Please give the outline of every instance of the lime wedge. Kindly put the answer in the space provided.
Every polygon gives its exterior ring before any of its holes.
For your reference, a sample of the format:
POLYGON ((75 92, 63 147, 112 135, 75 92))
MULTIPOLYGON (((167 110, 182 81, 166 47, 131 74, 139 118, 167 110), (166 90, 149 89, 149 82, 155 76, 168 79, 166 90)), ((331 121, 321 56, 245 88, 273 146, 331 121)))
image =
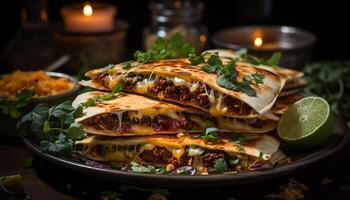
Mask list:
POLYGON ((291 106, 282 116, 280 120, 277 128, 278 134, 286 143, 296 148, 302 149, 306 149, 313 148, 322 144, 330 137, 333 126, 333 117, 329 105, 325 99, 318 97, 307 97, 298 101, 291 106))

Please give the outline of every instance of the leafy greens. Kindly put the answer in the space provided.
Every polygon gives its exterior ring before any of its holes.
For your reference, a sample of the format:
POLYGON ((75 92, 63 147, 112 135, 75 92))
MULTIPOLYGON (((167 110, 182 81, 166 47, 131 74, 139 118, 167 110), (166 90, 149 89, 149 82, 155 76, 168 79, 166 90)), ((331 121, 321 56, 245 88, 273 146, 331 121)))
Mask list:
POLYGON ((136 51, 134 54, 134 57, 138 62, 143 63, 148 63, 157 60, 170 59, 182 57, 186 57, 190 54, 192 54, 195 52, 195 48, 184 40, 180 33, 175 33, 170 39, 166 39, 158 37, 155 42, 151 47, 151 48, 144 52, 140 51, 136 51))
POLYGON ((44 104, 39 104, 29 113, 23 116, 17 125, 17 128, 22 137, 30 137, 40 142, 40 146, 43 152, 49 153, 55 155, 66 156, 71 154, 74 147, 75 141, 83 139, 86 135, 86 134, 81 125, 74 122, 74 117, 81 115, 82 111, 81 109, 74 109, 69 101, 67 101, 55 106, 49 107, 44 104))
POLYGON ((35 94, 36 93, 32 90, 22 90, 22 91, 16 94, 16 98, 14 101, 10 100, 5 97, 0 97, 0 106, 1 114, 5 115, 9 115, 11 117, 16 119, 20 117, 21 117, 22 113, 18 110, 21 108, 22 108, 28 104, 31 99, 35 94))
POLYGON ((329 103, 333 112, 340 114, 348 120, 350 120, 350 61, 325 61, 321 62, 318 62, 306 65, 304 69, 305 77, 307 81, 307 87, 303 90, 306 95, 320 96, 326 99, 329 103))

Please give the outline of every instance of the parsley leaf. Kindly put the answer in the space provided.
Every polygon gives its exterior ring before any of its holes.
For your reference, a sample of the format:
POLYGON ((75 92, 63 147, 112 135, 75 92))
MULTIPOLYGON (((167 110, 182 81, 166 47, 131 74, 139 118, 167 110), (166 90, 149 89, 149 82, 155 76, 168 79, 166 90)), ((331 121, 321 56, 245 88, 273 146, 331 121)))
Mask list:
POLYGON ((333 112, 340 114, 348 121, 350 121, 350 61, 348 60, 340 61, 339 59, 334 61, 324 61, 307 64, 304 68, 305 77, 308 85, 304 89, 304 94, 308 96, 319 96, 325 98, 328 102, 333 112))
POLYGON ((157 174, 167 174, 168 172, 165 167, 159 167, 161 168, 157 168, 156 171, 157 174))
POLYGON ((212 66, 216 66, 220 67, 222 66, 222 62, 218 54, 218 52, 214 52, 216 53, 210 55, 209 59, 207 60, 207 64, 211 65, 212 66))
POLYGON ((35 91, 31 90, 22 90, 22 91, 16 94, 16 98, 13 102, 13 100, 9 100, 5 97, 0 97, 0 110, 2 115, 8 115, 13 118, 16 119, 20 117, 21 117, 22 113, 18 110, 21 108, 25 107, 30 101, 35 94, 35 91))
POLYGON ((154 44, 145 52, 140 51, 136 51, 134 54, 134 58, 139 62, 145 64, 143 63, 148 63, 157 60, 170 59, 182 57, 186 57, 195 52, 195 48, 184 40, 180 33, 175 33, 170 39, 158 38, 156 40, 154 44))
POLYGON ((271 57, 267 59, 255 57, 256 56, 249 55, 247 51, 242 51, 240 55, 241 55, 240 61, 241 61, 256 65, 261 65, 274 66, 278 65, 282 56, 283 55, 279 52, 274 52, 271 57))
POLYGON ((126 61, 122 63, 122 68, 125 69, 130 69, 134 67, 136 65, 133 65, 133 61, 126 61))
POLYGON ((86 135, 86 134, 81 125, 74 122, 74 118, 77 111, 71 106, 71 102, 67 101, 49 108, 46 104, 40 104, 35 107, 31 112, 22 117, 20 121, 17 124, 17 129, 21 136, 25 137, 29 137, 35 140, 39 143, 41 148, 44 152, 56 155, 64 156, 70 154, 73 149, 75 141, 83 139, 86 135))
POLYGON ((205 63, 205 59, 203 55, 204 54, 200 54, 198 57, 196 54, 190 54, 189 57, 189 59, 188 59, 191 63, 192 66, 195 66, 200 64, 205 63))
POLYGON ((218 73, 221 69, 222 68, 218 66, 214 66, 206 65, 207 66, 203 66, 202 69, 204 71, 208 73, 218 73))
POLYGON ((240 90, 247 95, 252 97, 256 97, 257 95, 256 91, 252 88, 250 84, 245 82, 242 82, 240 85, 240 90))
POLYGON ((219 139, 218 136, 218 132, 217 134, 218 129, 214 127, 208 127, 210 128, 206 128, 204 133, 199 136, 199 138, 200 138, 210 141, 215 141, 219 139))
POLYGON ((140 173, 150 173, 155 174, 156 172, 156 168, 154 166, 150 165, 145 166, 141 165, 139 165, 139 164, 135 162, 131 162, 131 169, 130 167, 131 172, 140 173))
POLYGON ((147 52, 137 51, 134 54, 134 58, 139 62, 143 64, 146 63, 151 62, 149 61, 153 61, 152 58, 151 52, 147 52))
POLYGON ((257 73, 255 73, 251 75, 255 81, 257 85, 258 84, 263 84, 263 81, 265 77, 264 75, 257 73))
POLYGON ((213 173, 220 173, 227 172, 228 170, 228 166, 226 161, 224 160, 226 159, 220 158, 218 159, 216 159, 215 158, 213 167, 210 171, 213 173))
POLYGON ((238 91, 239 89, 238 85, 233 82, 228 78, 224 75, 220 75, 216 82, 219 86, 223 87, 230 90, 238 91))

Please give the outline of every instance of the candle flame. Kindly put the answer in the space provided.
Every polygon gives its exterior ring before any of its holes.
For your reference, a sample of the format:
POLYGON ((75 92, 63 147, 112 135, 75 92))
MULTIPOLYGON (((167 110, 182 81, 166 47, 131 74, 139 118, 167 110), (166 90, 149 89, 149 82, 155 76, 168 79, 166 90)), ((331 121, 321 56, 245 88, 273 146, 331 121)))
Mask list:
POLYGON ((263 44, 263 41, 261 37, 256 37, 254 40, 254 46, 259 47, 263 44))
POLYGON ((93 14, 93 10, 91 6, 92 5, 87 4, 85 6, 84 4, 83 10, 83 14, 86 16, 91 16, 93 14))

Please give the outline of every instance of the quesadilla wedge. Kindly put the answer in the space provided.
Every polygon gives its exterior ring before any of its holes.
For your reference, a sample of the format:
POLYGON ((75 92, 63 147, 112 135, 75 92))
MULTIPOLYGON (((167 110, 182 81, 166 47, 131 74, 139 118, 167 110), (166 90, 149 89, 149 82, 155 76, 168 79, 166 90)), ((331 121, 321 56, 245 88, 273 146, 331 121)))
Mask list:
MULTIPOLYGON (((264 118, 250 118, 246 119, 229 117, 217 117, 211 116, 204 112, 190 107, 185 107, 170 103, 157 100, 134 94, 119 93, 114 95, 113 99, 97 102, 95 105, 84 108, 82 116, 76 119, 76 122, 81 123, 87 132, 99 135, 120 136, 137 135, 170 134, 186 131, 189 132, 202 132, 207 127, 217 126, 220 130, 241 133, 264 133, 273 130, 277 125, 277 121, 264 118)), ((83 103, 91 99, 104 95, 109 93, 98 91, 80 94, 71 104, 76 108, 83 103)))
POLYGON ((185 133, 180 133, 176 135, 160 135, 137 137, 125 137, 117 139, 113 137, 101 137, 93 136, 77 142, 76 146, 81 149, 86 158, 98 161, 109 161, 126 163, 135 162, 142 164, 157 166, 164 166, 172 165, 172 169, 182 166, 191 166, 196 169, 198 173, 202 173, 213 172, 216 163, 219 158, 221 162, 225 162, 227 166, 227 171, 248 171, 258 169, 269 162, 275 152, 277 152, 279 147, 279 141, 269 135, 261 134, 220 134, 218 140, 214 141, 208 141, 202 138, 198 135, 192 135, 185 133))
MULTIPOLYGON (((204 63, 193 67, 187 58, 180 59, 162 60, 146 64, 136 63, 138 62, 128 63, 133 67, 130 69, 125 69, 124 64, 118 64, 109 69, 97 69, 87 72, 86 76, 92 80, 79 82, 85 86, 89 86, 101 90, 111 91, 118 83, 122 83, 122 87, 125 92, 135 93, 166 100, 197 108, 206 111, 215 116, 225 116, 245 118, 254 118, 266 112, 271 108, 284 85, 285 81, 275 74, 267 70, 243 63, 238 62, 234 65, 237 72, 237 79, 241 80, 248 76, 255 74, 263 77, 263 82, 250 85, 252 89, 256 92, 256 96, 250 96, 241 91, 236 91, 224 88, 217 84, 218 74, 208 73, 202 70, 204 63)), ((226 64, 231 60, 222 58, 222 62, 226 64)))

